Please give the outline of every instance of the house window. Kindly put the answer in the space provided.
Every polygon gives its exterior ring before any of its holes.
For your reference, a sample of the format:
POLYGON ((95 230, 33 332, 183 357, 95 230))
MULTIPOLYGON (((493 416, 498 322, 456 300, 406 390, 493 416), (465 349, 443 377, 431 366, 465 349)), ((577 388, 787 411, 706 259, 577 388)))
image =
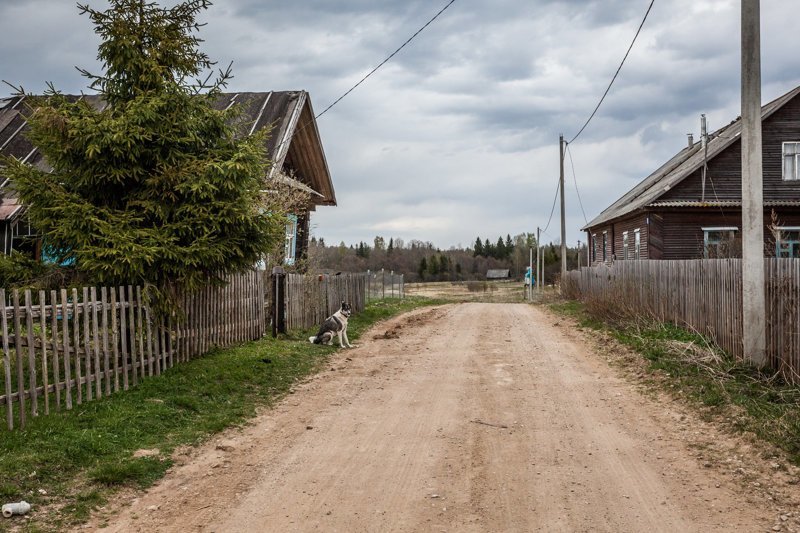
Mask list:
POLYGON ((783 180, 800 180, 800 142, 783 142, 783 180))
POLYGON ((285 252, 285 258, 284 263, 287 265, 294 265, 296 257, 295 258, 297 239, 297 215, 288 215, 287 220, 286 229, 285 252))
POLYGON ((776 248, 776 257, 792 258, 796 258, 800 257, 800 227, 777 227, 776 248))
POLYGON ((603 234, 602 247, 602 258, 604 262, 606 262, 608 258, 607 257, 607 248, 608 232, 604 230, 603 234))
POLYGON ((639 261, 640 257, 641 237, 640 229, 636 229, 634 232, 634 259, 639 261))
POLYGON ((738 229, 737 227, 702 227, 704 234, 704 258, 720 258, 731 257, 733 254, 733 246, 735 239, 735 234, 738 229))
POLYGON ((591 257, 592 261, 593 262, 597 260, 597 236, 596 234, 592 234, 592 252, 591 250, 592 258, 591 257))
POLYGON ((628 261, 629 257, 629 233, 628 231, 624 231, 622 235, 623 241, 623 259, 628 261))

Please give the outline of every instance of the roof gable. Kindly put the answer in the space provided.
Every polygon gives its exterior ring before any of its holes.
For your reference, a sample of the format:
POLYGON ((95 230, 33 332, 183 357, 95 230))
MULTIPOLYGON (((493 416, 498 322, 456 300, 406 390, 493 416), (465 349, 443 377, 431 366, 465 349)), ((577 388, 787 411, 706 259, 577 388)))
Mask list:
MULTIPOLYGON (((701 150, 701 142, 697 141, 691 148, 687 146, 672 158, 584 226, 583 230, 605 223, 647 206, 658 200, 663 195, 703 166, 706 157, 701 150)), ((740 117, 728 125, 713 132, 707 145, 707 160, 710 161, 739 140, 742 128, 740 117)), ((799 86, 762 107, 762 121, 770 116, 800 94, 799 86)))
MULTIPOLYGON (((226 93, 221 95, 212 106, 219 110, 235 105, 241 106, 243 119, 239 127, 239 135, 248 135, 265 128, 271 130, 267 142, 267 156, 272 163, 269 176, 274 178, 278 171, 283 172, 288 154, 294 154, 294 158, 309 162, 293 166, 295 178, 315 191, 311 200, 314 205, 336 205, 335 192, 308 94, 304 91, 273 91, 258 93, 226 93)), ((49 167, 40 152, 27 140, 25 133, 28 127, 25 118, 28 112, 23 96, 0 100, 0 155, 13 156, 46 171, 49 167)), ((85 100, 98 109, 105 105, 100 95, 73 96, 85 100)), ((2 196, 13 197, 13 188, 8 188, 8 184, 0 180, 0 189, 4 189, 2 196)))

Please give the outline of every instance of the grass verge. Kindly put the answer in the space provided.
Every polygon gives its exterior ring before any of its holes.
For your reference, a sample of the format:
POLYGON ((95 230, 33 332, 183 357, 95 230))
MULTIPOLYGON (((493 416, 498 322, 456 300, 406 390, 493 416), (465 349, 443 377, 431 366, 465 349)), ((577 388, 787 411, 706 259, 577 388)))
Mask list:
POLYGON ((751 433, 785 451, 792 462, 800 467, 800 387, 788 384, 776 375, 764 373, 743 361, 738 361, 712 345, 707 339, 674 325, 636 319, 607 321, 590 314, 582 303, 573 301, 550 304, 550 308, 558 313, 575 318, 582 327, 605 332, 643 357, 648 381, 702 409, 704 416, 723 422, 735 431, 751 433))
MULTIPOLYGON (((134 389, 110 397, 76 406, 71 410, 31 419, 24 430, 0 431, 0 499, 2 503, 21 500, 31 503, 34 510, 29 516, 0 521, 0 529, 13 528, 35 531, 61 530, 82 521, 114 491, 122 487, 145 488, 163 476, 172 463, 171 454, 179 446, 194 445, 229 427, 242 424, 254 416, 258 407, 270 405, 285 394, 296 381, 320 369, 335 348, 308 344, 307 337, 313 332, 299 331, 278 339, 267 338, 229 349, 212 351, 204 356, 170 369, 159 378, 147 379, 134 389), (149 454, 134 458, 136 450, 149 450, 149 454)), ((430 299, 408 298, 404 300, 385 300, 371 303, 366 310, 351 319, 348 335, 352 343, 375 322, 421 306, 440 303, 430 299)))

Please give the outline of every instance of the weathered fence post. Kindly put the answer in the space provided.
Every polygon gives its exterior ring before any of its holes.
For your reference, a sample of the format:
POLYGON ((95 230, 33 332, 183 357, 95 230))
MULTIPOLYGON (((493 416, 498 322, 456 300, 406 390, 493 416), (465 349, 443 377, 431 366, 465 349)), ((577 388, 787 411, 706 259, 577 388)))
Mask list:
POLYGON ((272 278, 273 284, 273 313, 272 336, 276 338, 279 333, 286 333, 286 327, 285 292, 285 283, 286 275, 283 267, 277 266, 273 268, 272 278))

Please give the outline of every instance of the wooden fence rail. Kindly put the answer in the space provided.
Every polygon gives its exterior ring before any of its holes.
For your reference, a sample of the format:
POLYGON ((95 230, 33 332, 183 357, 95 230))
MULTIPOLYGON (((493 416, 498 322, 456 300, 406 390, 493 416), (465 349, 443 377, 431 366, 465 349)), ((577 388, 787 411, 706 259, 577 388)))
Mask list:
MULTIPOLYGON (((253 271, 229 278, 227 285, 208 288, 180 297, 180 310, 169 317, 157 317, 148 304, 147 290, 141 287, 89 287, 48 291, 0 291, 0 336, 2 340, 2 374, 0 378, 0 418, 4 410, 7 427, 25 426, 29 418, 65 409, 136 386, 141 379, 159 375, 176 364, 203 354, 216 347, 225 347, 263 337, 270 324, 275 290, 267 272, 253 271)), ((317 325, 338 309, 342 301, 348 301, 356 312, 362 311, 367 303, 369 274, 317 275, 288 274, 281 278, 285 291, 284 311, 287 329, 308 328, 317 325)), ((402 295, 402 278, 395 277, 386 297, 402 295)))
POLYGON ((24 427, 28 418, 55 410, 66 409, 137 385, 141 379, 159 374, 178 363, 206 352, 214 346, 222 347, 262 337, 265 330, 264 304, 264 279, 259 271, 232 277, 226 286, 209 288, 181 298, 182 311, 171 317, 156 319, 148 304, 146 290, 140 287, 90 287, 44 291, 0 291, 0 331, 3 353, 3 376, 0 380, 0 410, 4 411, 8 428, 13 429, 15 422, 24 427))
MULTIPOLYGON (((742 310, 741 259, 708 259, 677 261, 618 261, 610 265, 603 264, 568 272, 563 288, 567 296, 630 310, 665 321, 688 327, 710 338, 720 347, 738 359, 744 358, 742 339, 742 310)), ((791 383, 800 384, 800 259, 765 258, 766 324, 767 354, 770 367, 778 371, 791 383)))
POLYGON ((320 324, 329 316, 337 311, 343 301, 348 302, 356 313, 364 310, 366 303, 366 291, 367 275, 359 273, 351 273, 336 275, 315 275, 287 274, 286 279, 286 329, 304 329, 313 327, 320 324))

